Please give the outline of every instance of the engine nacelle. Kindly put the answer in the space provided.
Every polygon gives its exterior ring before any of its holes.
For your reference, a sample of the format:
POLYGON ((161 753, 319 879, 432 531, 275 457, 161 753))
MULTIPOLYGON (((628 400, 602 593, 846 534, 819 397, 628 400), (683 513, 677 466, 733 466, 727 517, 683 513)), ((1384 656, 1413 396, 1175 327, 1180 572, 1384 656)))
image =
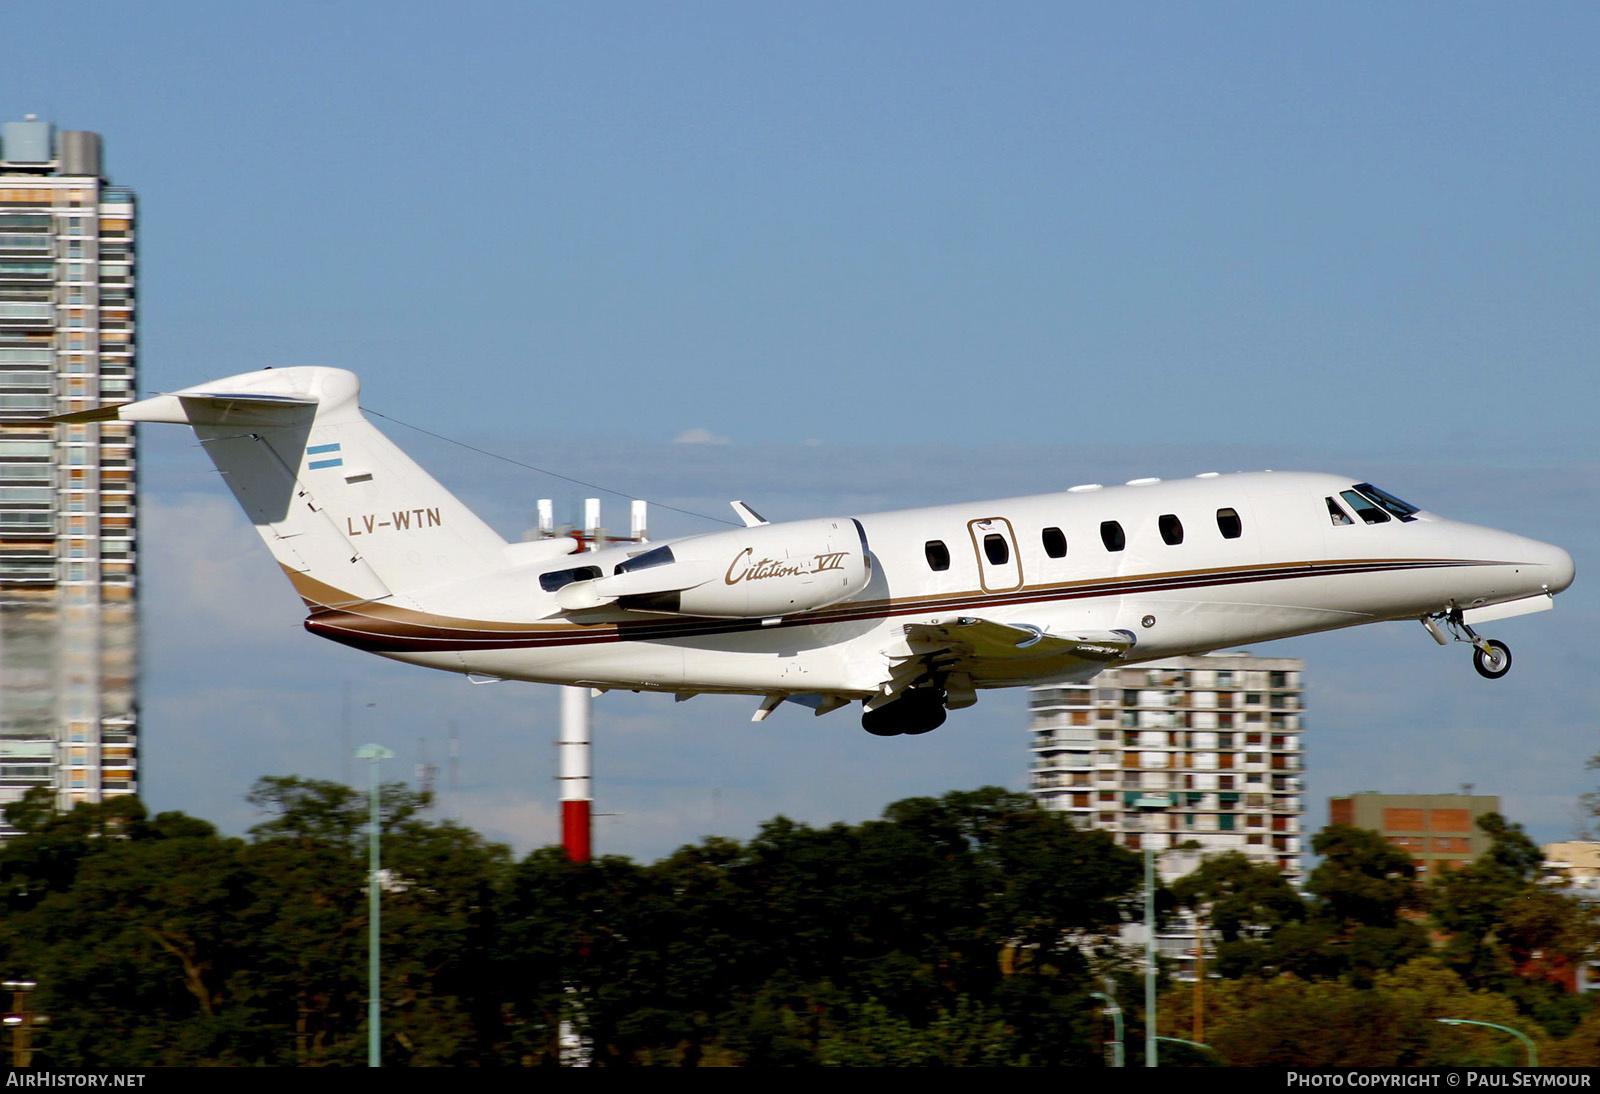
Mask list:
POLYGON ((557 603, 570 610, 612 604, 627 610, 724 618, 774 618, 820 609, 850 598, 866 587, 872 574, 863 530, 851 518, 825 519, 762 525, 679 540, 645 552, 617 565, 613 574, 575 582, 558 590, 557 603))
POLYGON ((855 520, 840 518, 757 526, 699 537, 672 545, 675 553, 686 559, 714 563, 720 570, 711 580, 680 592, 680 609, 684 614, 744 618, 769 618, 820 609, 850 598, 867 586, 871 573, 864 534, 855 520))

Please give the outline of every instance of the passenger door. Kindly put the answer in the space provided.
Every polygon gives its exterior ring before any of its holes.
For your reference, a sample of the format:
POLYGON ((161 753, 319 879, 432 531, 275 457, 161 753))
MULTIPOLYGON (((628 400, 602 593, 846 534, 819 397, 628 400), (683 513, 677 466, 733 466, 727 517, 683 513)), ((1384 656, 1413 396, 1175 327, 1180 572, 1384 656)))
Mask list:
POLYGON ((968 522, 969 532, 978 562, 981 586, 985 592, 1009 591, 1020 588, 1023 583, 1022 569, 1014 531, 1006 518, 993 517, 968 522))

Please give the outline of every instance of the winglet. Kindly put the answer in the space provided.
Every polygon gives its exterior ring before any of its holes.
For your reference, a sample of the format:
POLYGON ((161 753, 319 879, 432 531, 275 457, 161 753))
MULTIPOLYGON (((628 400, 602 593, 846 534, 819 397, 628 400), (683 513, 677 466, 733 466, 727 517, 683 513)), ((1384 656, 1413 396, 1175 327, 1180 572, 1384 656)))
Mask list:
POLYGON ((734 500, 729 503, 746 527, 753 527, 768 524, 769 522, 740 500, 734 500))

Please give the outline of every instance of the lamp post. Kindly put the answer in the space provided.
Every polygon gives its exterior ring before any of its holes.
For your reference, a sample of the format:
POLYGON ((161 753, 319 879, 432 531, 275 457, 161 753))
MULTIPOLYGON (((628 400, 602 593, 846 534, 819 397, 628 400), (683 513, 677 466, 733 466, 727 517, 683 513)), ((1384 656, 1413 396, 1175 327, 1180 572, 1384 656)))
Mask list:
POLYGON ((1221 1056, 1213 1047, 1200 1041, 1168 1036, 1158 1036, 1155 1040, 1187 1045, 1196 1048, 1203 1049, 1216 1055, 1220 1061, 1221 1056))
MULTIPOLYGON (((1125 1066, 1124 1059, 1123 1013, 1120 1006, 1111 995, 1101 992, 1091 992, 1091 996, 1105 1002, 1104 1012, 1111 1017, 1113 1022, 1114 1040, 1112 1041, 1111 1066, 1119 1068, 1125 1066)), ((1106 987, 1110 987, 1109 980, 1106 987)))
POLYGON ((8 980, 0 984, 0 989, 12 992, 12 1010, 3 1016, 3 1025, 11 1031, 12 1045, 12 1066, 19 1069, 29 1067, 32 1059, 32 1036, 34 1028, 49 1024, 49 1016, 36 1013, 31 1009, 29 997, 37 986, 36 982, 24 980, 8 980))
POLYGON ((380 761, 394 757, 393 752, 378 744, 367 744, 356 750, 356 756, 369 760, 369 1012, 368 1067, 381 1067, 381 1039, 379 993, 380 947, 380 761))
POLYGON ((1145 1043, 1146 1067, 1157 1067, 1156 1004, 1156 971, 1153 824, 1153 817, 1173 804, 1166 794, 1144 794, 1134 802, 1134 808, 1144 814, 1145 822, 1141 842, 1144 870, 1144 915, 1146 927, 1145 967, 1145 1043))
POLYGON ((1484 1021, 1450 1018, 1437 1018, 1438 1023, 1450 1025, 1473 1025, 1496 1029, 1511 1034, 1522 1041, 1526 1050, 1528 1066, 1538 1066, 1538 1058, 1536 1046, 1530 1038, 1518 1030, 1507 1026, 1484 1021))

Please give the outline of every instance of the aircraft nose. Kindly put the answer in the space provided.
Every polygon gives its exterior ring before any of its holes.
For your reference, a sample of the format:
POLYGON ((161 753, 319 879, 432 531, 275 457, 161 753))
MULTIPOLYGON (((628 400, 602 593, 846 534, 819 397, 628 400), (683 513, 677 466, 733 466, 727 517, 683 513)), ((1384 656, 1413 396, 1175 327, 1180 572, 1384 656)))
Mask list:
POLYGON ((1541 543, 1542 552, 1540 560, 1548 575, 1546 583, 1552 594, 1560 593, 1571 585, 1575 575, 1575 568, 1573 560, 1569 552, 1557 546, 1541 543))

